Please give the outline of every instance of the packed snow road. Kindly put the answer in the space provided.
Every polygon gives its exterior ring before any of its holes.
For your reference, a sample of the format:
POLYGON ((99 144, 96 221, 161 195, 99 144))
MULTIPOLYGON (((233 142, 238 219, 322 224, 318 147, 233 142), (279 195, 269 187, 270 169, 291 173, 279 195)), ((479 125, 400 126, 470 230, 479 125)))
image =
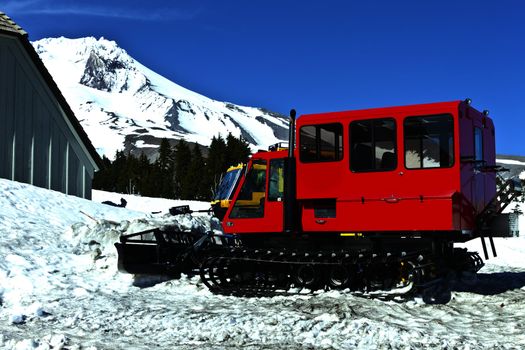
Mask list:
MULTIPOLYGON (((184 276, 179 280, 165 281, 151 286, 155 281, 146 278, 136 279, 116 272, 116 253, 112 245, 122 233, 129 233, 159 225, 197 226, 207 228, 207 217, 174 217, 110 207, 22 184, 0 179, 0 347, 11 349, 85 349, 126 349, 177 348, 186 349, 277 348, 288 349, 311 348, 360 349, 435 349, 470 348, 513 349, 525 347, 525 238, 496 239, 499 257, 490 260, 477 276, 451 281, 452 299, 446 305, 427 305, 419 298, 395 301, 368 299, 346 293, 328 292, 299 296, 264 298, 241 298, 212 295, 197 278, 184 276)), ((130 208, 139 210, 141 205, 149 211, 166 210, 176 203, 126 196, 130 208)), ((96 200, 118 201, 120 195, 98 192, 96 200)), ((482 247, 477 240, 466 244, 473 250, 482 247)), ((191 206, 206 206, 200 202, 191 206)))

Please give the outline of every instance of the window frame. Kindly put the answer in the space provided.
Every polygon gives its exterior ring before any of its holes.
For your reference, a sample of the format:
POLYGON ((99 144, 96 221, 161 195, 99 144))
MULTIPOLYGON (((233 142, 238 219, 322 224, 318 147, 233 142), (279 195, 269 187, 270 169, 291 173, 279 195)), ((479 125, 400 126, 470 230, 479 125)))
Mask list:
POLYGON ((438 114, 433 114, 417 115, 407 116, 403 118, 403 133, 402 137, 403 149, 403 158, 404 168, 408 171, 430 170, 449 169, 453 168, 456 163, 456 153, 455 155, 456 147, 456 138, 455 133, 456 129, 454 116, 450 113, 440 113, 438 114), (436 167, 425 167, 411 168, 407 167, 406 160, 406 142, 405 124, 408 119, 415 118, 419 118, 438 117, 441 116, 445 116, 450 117, 451 121, 452 121, 451 125, 452 127, 451 131, 452 139, 452 148, 450 153, 452 156, 452 161, 450 165, 445 167, 440 166, 436 167))
MULTIPOLYGON (((239 189, 239 192, 235 201, 231 203, 232 208, 228 218, 237 220, 240 219, 260 219, 265 217, 266 209, 266 204, 268 188, 268 170, 269 164, 268 160, 264 159, 252 159, 250 168, 246 167, 245 171, 246 171, 243 183, 239 189), (264 189, 262 198, 259 201, 259 206, 257 210, 252 212, 258 215, 248 216, 241 216, 242 210, 251 206, 247 205, 241 205, 238 201, 245 201, 250 199, 240 198, 241 194, 243 190, 244 186, 252 186, 252 184, 247 184, 247 181, 251 181, 251 178, 249 179, 253 172, 258 171, 262 171, 255 169, 256 164, 257 165, 265 166, 264 173, 265 178, 263 182, 264 184, 264 189)), ((253 197, 253 193, 262 193, 258 191, 252 190, 251 194, 251 200, 253 197)))
POLYGON ((343 123, 335 122, 333 123, 313 124, 303 125, 299 128, 299 159, 301 163, 320 163, 339 162, 344 159, 344 128, 342 124, 343 123), (320 129, 324 126, 338 126, 340 130, 340 137, 335 137, 335 145, 336 159, 330 160, 320 159, 321 150, 320 133, 321 135, 320 129), (302 129, 306 127, 315 127, 315 148, 316 160, 303 160, 302 150, 303 140, 302 129))
POLYGON ((269 161, 267 177, 268 184, 267 187, 267 198, 268 202, 280 202, 284 201, 284 197, 285 185, 284 187, 285 176, 286 158, 276 158, 274 159, 270 159, 269 161), (281 195, 278 197, 274 197, 271 195, 273 186, 275 186, 272 181, 272 169, 282 169, 282 178, 280 178, 278 174, 277 183, 277 192, 281 195), (279 182, 281 179, 283 182, 283 190, 281 193, 279 190, 279 182), (280 166, 282 162, 282 167, 280 166))
MULTIPOLYGON (((384 117, 380 118, 373 118, 354 120, 350 123, 348 128, 349 146, 350 149, 349 154, 349 168, 352 173, 366 173, 385 172, 394 171, 398 168, 399 164, 398 159, 398 148, 397 125, 397 120, 393 117, 384 117), (386 121, 384 120, 393 121, 394 125, 394 154, 396 163, 394 168, 390 169, 376 169, 356 170, 352 169, 352 148, 351 129, 353 124, 360 122, 371 122, 372 128, 372 133, 371 142, 373 145, 373 150, 375 151, 375 146, 376 142, 373 136, 374 134, 375 122, 378 121, 386 121)), ((375 154, 374 152, 374 161, 375 163, 375 154)))

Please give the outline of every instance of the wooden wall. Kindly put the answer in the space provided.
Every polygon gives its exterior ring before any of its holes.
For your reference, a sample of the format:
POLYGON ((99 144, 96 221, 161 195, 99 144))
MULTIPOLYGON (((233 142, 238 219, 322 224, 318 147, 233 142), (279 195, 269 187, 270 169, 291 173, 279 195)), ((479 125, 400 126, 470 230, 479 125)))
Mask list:
POLYGON ((16 38, 0 35, 0 177, 34 185, 89 199, 91 198, 91 186, 93 175, 95 169, 81 141, 55 97, 53 93, 21 44, 16 38))

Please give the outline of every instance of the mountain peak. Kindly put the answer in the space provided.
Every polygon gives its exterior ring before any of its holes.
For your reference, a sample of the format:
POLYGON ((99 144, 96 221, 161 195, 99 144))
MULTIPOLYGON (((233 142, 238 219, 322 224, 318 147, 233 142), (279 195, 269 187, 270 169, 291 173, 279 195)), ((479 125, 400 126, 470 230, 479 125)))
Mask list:
POLYGON ((161 138, 176 140, 183 138, 187 141, 208 146, 214 136, 221 135, 225 137, 229 133, 237 137, 243 137, 251 144, 252 148, 263 148, 286 138, 287 120, 284 116, 260 108, 240 106, 231 103, 216 101, 182 87, 147 68, 134 59, 114 41, 91 37, 72 39, 62 37, 43 39, 32 43, 55 80, 100 154, 112 158, 117 150, 124 149, 139 154, 143 152, 154 157, 161 138))

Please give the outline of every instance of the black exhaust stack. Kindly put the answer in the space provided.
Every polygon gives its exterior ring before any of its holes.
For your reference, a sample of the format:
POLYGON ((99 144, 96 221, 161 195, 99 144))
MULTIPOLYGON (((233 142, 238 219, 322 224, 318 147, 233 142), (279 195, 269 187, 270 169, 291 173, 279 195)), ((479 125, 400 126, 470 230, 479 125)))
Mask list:
POLYGON ((296 212, 297 212, 296 205, 296 164, 294 155, 295 141, 295 124, 296 112, 293 108, 290 112, 289 134, 288 155, 285 164, 285 171, 284 216, 284 231, 287 233, 294 233, 297 231, 296 212))
POLYGON ((295 123, 296 113, 295 109, 291 109, 290 112, 289 134, 288 157, 289 158, 294 158, 295 135, 295 123))

